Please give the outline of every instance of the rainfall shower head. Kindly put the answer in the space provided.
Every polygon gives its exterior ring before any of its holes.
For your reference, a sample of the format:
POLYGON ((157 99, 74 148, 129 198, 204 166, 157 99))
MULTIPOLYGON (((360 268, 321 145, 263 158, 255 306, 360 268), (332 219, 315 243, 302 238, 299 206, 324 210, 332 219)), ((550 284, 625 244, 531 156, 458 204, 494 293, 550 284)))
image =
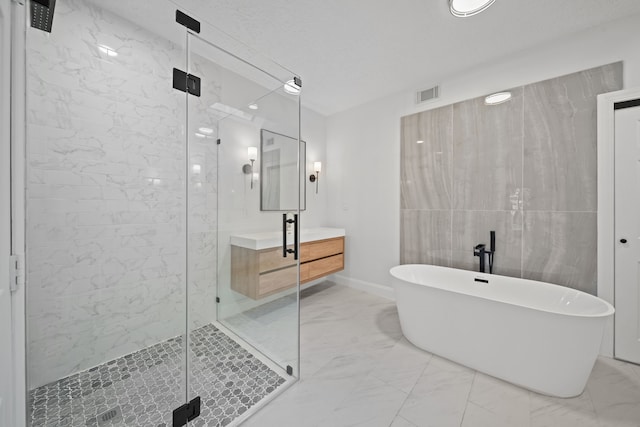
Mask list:
POLYGON ((51 33, 52 23, 55 5, 56 0, 31 0, 31 26, 33 27, 51 33))

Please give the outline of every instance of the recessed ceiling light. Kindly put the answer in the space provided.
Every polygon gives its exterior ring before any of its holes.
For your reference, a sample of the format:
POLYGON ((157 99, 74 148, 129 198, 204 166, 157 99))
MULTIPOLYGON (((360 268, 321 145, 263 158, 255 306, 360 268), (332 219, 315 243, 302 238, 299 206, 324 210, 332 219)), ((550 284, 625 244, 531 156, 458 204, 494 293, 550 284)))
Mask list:
POLYGON ((498 92, 500 93, 495 93, 487 96, 485 99, 485 104, 488 105, 495 105, 503 103, 509 100, 512 96, 511 92, 498 92))
POLYGON ((195 135, 196 137, 201 138, 206 138, 206 135, 205 135, 201 133, 197 133, 196 131, 195 135))
POLYGON ((252 103, 248 105, 248 108, 253 110, 257 110, 258 109, 258 105, 256 103, 252 103))
POLYGON ((292 79, 287 81, 284 85, 284 90, 285 92, 293 95, 297 95, 301 92, 301 88, 294 79, 292 79))
POLYGON ((485 10, 493 4, 496 0, 449 0, 449 5, 450 11, 454 16, 459 17, 467 17, 472 16, 481 12, 485 10))
POLYGON ((417 140, 416 142, 417 144, 421 144, 425 142, 422 140, 417 140))
POLYGON ((118 56, 118 54, 115 50, 110 47, 106 45, 100 44, 98 47, 100 51, 112 57, 118 56))
POLYGON ((210 135, 214 133, 213 129, 204 127, 201 127, 197 130, 203 134, 210 135))

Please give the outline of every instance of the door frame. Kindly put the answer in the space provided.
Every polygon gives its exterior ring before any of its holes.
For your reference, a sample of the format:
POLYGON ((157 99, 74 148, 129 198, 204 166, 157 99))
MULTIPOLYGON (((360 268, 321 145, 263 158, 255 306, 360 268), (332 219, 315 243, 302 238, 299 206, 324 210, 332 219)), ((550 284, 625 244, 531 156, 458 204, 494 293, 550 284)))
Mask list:
MULTIPOLYGON (((640 98, 640 88, 633 88, 597 95, 597 193, 598 197, 597 224, 597 295, 601 298, 614 305, 615 288, 615 116, 614 103, 640 98)), ((606 324, 600 352, 603 356, 614 357, 614 333, 615 315, 606 324)))
POLYGON ((10 0, 11 26, 11 92, 10 119, 11 135, 10 139, 11 189, 10 193, 11 217, 11 254, 18 256, 20 260, 19 283, 16 291, 12 293, 12 335, 13 365, 13 385, 14 389, 13 406, 14 427, 26 427, 27 421, 26 395, 27 391, 26 370, 26 278, 25 246, 26 242, 26 124, 26 57, 27 3, 23 0, 10 0))
POLYGON ((10 100, 11 84, 11 67, 4 64, 10 64, 11 50, 11 3, 6 0, 1 0, 0 7, 0 20, 2 21, 0 41, 0 56, 3 66, 0 70, 0 91, 2 95, 0 99, 0 262, 0 295, 2 299, 2 305, 0 309, 0 347, 0 399, 4 400, 0 404, 0 425, 13 425, 15 416, 14 393, 14 379, 12 374, 14 362, 13 347, 12 309, 10 262, 11 248, 11 178, 10 174, 11 136, 10 130, 11 116, 11 104, 10 100))

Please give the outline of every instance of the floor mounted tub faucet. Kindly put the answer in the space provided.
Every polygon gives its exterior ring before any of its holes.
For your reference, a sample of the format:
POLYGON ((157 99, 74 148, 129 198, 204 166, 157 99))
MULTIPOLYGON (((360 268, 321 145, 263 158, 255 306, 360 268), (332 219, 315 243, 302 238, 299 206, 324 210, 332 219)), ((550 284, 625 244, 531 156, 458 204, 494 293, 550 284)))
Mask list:
POLYGON ((486 248, 485 250, 486 245, 484 244, 479 244, 474 247, 474 256, 478 256, 479 258, 479 271, 484 273, 485 271, 485 260, 486 248))
POLYGON ((488 251, 486 248, 486 244, 479 244, 474 247, 474 256, 479 256, 479 271, 484 273, 486 268, 485 256, 488 255, 489 263, 489 273, 493 273, 493 263, 495 251, 495 231, 490 231, 490 248, 488 251))

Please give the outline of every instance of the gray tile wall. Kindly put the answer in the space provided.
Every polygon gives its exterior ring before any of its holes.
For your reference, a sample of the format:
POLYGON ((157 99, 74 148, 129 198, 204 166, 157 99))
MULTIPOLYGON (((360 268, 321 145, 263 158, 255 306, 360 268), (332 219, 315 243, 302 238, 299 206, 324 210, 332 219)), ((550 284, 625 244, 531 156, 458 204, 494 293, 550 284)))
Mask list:
POLYGON ((622 89, 622 62, 600 67, 512 89, 513 98, 504 104, 486 106, 482 97, 419 113, 402 118, 401 159, 401 263, 425 263, 471 270, 478 269, 478 258, 473 256, 473 245, 489 242, 489 230, 496 230, 496 251, 493 273, 554 283, 596 294, 597 174, 596 95, 622 89))

